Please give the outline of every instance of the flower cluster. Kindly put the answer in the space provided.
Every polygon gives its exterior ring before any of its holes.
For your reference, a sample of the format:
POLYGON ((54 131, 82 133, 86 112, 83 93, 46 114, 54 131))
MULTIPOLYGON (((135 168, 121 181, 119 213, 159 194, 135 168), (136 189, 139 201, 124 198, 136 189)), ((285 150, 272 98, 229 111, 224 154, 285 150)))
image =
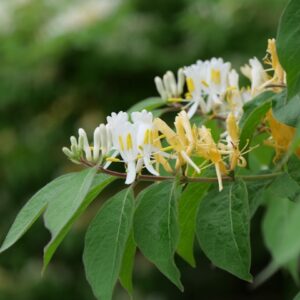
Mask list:
MULTIPOLYGON (((239 88, 239 75, 228 62, 215 58, 205 61, 200 60, 190 66, 179 69, 177 77, 169 70, 162 78, 156 77, 155 82, 158 91, 164 102, 174 106, 179 111, 174 122, 174 127, 170 126, 160 118, 154 118, 152 113, 145 110, 129 114, 125 112, 113 113, 107 117, 107 124, 101 124, 95 129, 92 143, 90 145, 86 132, 80 128, 78 139, 72 135, 70 148, 63 147, 63 151, 73 162, 90 166, 96 165, 105 173, 117 172, 110 169, 111 163, 124 163, 126 173, 118 173, 126 177, 126 185, 134 182, 138 176, 147 176, 153 179, 166 173, 176 176, 196 176, 204 169, 213 165, 220 190, 223 188, 222 177, 230 175, 238 167, 246 167, 247 163, 243 155, 249 150, 247 146, 240 150, 240 132, 238 123, 243 113, 243 104, 268 88, 276 92, 286 83, 285 73, 280 64, 277 56, 275 40, 270 39, 268 43, 267 55, 264 62, 270 65, 271 69, 265 70, 262 63, 255 57, 249 60, 249 64, 244 65, 241 69, 242 74, 249 78, 251 85, 245 88, 239 88), (192 117, 197 111, 200 115, 217 116, 226 122, 220 127, 224 130, 219 140, 215 141, 209 128, 202 124, 193 122, 192 117), (270 71, 274 72, 271 77, 270 71), (146 169, 147 175, 143 174, 146 169)), ((267 143, 276 149, 276 158, 286 151, 295 131, 274 120, 271 110, 266 114, 266 120, 269 124, 271 136, 267 143), (288 137, 283 133, 288 132, 288 137)))
POLYGON ((143 169, 154 176, 159 176, 162 169, 171 174, 179 174, 188 175, 191 167, 197 173, 214 164, 220 189, 222 189, 222 177, 237 166, 245 167, 246 163, 239 148, 239 132, 236 120, 233 114, 229 114, 227 121, 227 138, 223 141, 215 142, 209 129, 203 125, 200 127, 192 125, 186 112, 182 111, 175 117, 175 131, 160 118, 153 118, 152 113, 144 110, 140 112, 133 112, 130 116, 124 112, 114 113, 107 118, 107 124, 101 124, 95 129, 93 142, 90 146, 86 133, 83 129, 79 129, 79 135, 78 140, 72 135, 70 148, 63 147, 63 151, 74 163, 85 163, 89 165, 97 165, 107 171, 111 163, 124 162, 126 169, 126 184, 131 184, 136 180, 136 176, 142 174, 143 169))
POLYGON ((250 80, 250 86, 239 88, 239 75, 237 71, 231 67, 231 63, 225 61, 221 58, 214 58, 205 61, 199 60, 194 64, 184 67, 178 71, 178 80, 177 84, 173 73, 169 71, 161 78, 155 76, 155 82, 157 90, 162 98, 171 102, 187 102, 184 108, 188 109, 188 114, 190 118, 199 110, 202 114, 214 113, 225 116, 231 111, 239 120, 243 113, 243 105, 257 95, 267 89, 271 89, 276 92, 278 88, 284 86, 286 82, 286 75, 280 64, 276 49, 276 44, 274 39, 268 39, 267 55, 264 61, 266 65, 270 65, 270 68, 265 69, 262 63, 255 57, 249 60, 249 63, 241 67, 241 73, 250 80), (186 82, 186 92, 184 92, 184 87, 183 82, 186 82), (272 76, 269 72, 273 72, 272 76))

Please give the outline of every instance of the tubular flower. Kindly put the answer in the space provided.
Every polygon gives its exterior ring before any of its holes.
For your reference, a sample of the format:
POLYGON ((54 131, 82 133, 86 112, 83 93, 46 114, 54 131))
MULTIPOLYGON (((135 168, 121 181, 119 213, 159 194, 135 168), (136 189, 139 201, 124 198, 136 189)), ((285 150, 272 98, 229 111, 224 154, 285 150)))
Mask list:
POLYGON ((244 65, 241 69, 242 74, 248 78, 250 80, 251 84, 251 93, 252 97, 257 95, 263 91, 263 88, 269 78, 267 73, 264 69, 263 66, 259 60, 255 57, 249 60, 249 64, 244 65))
POLYGON ((247 163, 241 152, 239 148, 239 130, 235 116, 231 113, 230 113, 227 118, 226 122, 227 132, 228 133, 227 138, 227 150, 229 154, 230 166, 230 171, 234 170, 236 166, 242 167, 246 167, 247 163))
POLYGON ((169 155, 155 146, 153 140, 154 133, 153 114, 144 110, 141 112, 132 112, 131 117, 133 124, 126 120, 129 119, 127 114, 122 112, 118 114, 113 114, 112 117, 108 118, 109 126, 111 133, 113 144, 113 148, 117 154, 107 160, 113 161, 118 161, 115 156, 120 155, 127 168, 127 173, 126 184, 130 184, 136 179, 136 174, 140 172, 143 166, 153 175, 157 176, 160 174, 152 167, 152 158, 155 155, 159 155, 169 157, 169 155))
POLYGON ((177 82, 174 73, 170 71, 167 71, 163 77, 161 78, 157 76, 154 79, 157 91, 163 100, 175 101, 179 101, 181 100, 181 96, 183 92, 185 81, 185 79, 184 74, 182 69, 179 69, 177 73, 177 82))
POLYGON ((276 45, 276 40, 274 39, 268 39, 268 42, 267 55, 265 59, 265 63, 271 66, 271 70, 274 72, 273 76, 270 80, 266 82, 264 86, 271 84, 285 85, 286 83, 286 74, 280 63, 277 52, 276 45))
MULTIPOLYGON (((271 108, 267 113, 266 116, 266 120, 268 123, 270 128, 271 134, 271 135, 270 139, 265 142, 266 144, 271 146, 275 148, 276 155, 275 156, 274 161, 278 160, 285 152, 287 152, 294 137, 296 129, 293 127, 287 125, 278 121, 273 115, 271 108)), ((296 152, 298 156, 300 153, 299 148, 296 152)))
POLYGON ((101 163, 106 155, 107 155, 111 148, 111 143, 110 136, 105 125, 101 124, 94 130, 94 135, 93 146, 90 146, 88 140, 86 132, 81 127, 78 131, 79 136, 78 140, 73 135, 70 139, 71 145, 70 149, 66 147, 63 147, 63 151, 70 159, 72 161, 76 163, 80 163, 81 159, 85 159, 89 162, 94 163, 101 163))
POLYGON ((175 151, 177 159, 176 164, 176 170, 185 165, 188 164, 194 168, 197 173, 200 173, 200 169, 193 161, 190 157, 192 154, 195 143, 195 136, 194 134, 195 130, 192 130, 190 122, 188 117, 185 111, 183 111, 175 118, 175 124, 176 132, 169 127, 164 121, 158 118, 155 119, 154 122, 155 127, 163 134, 171 149, 175 151))
POLYGON ((218 180, 219 188, 220 192, 223 188, 222 178, 222 174, 226 174, 226 168, 222 158, 221 152, 218 148, 211 134, 211 133, 210 129, 209 129, 204 126, 200 127, 202 128, 198 128, 198 138, 195 150, 195 152, 198 156, 202 157, 207 160, 212 162, 215 166, 216 173, 218 180))
POLYGON ((190 118, 194 115, 198 108, 199 107, 202 113, 206 114, 222 105, 224 97, 229 85, 228 80, 229 73, 231 68, 231 64, 227 62, 224 62, 222 58, 213 58, 209 61, 203 61, 199 60, 195 64, 184 68, 184 72, 187 78, 188 94, 188 98, 190 98, 190 102, 189 104, 190 108, 188 114, 190 118))

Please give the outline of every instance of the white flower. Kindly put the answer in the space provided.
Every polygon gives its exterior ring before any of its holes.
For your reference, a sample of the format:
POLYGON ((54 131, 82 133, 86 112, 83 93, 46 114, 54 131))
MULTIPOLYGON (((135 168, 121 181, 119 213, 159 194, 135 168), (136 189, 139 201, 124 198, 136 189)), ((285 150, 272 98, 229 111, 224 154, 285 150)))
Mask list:
POLYGON ((112 132, 112 136, 113 146, 118 152, 127 166, 127 171, 126 184, 130 184, 134 182, 136 177, 137 169, 137 161, 139 152, 137 145, 137 135, 138 129, 136 124, 133 124, 127 121, 120 126, 113 128, 112 132))
POLYGON ((241 69, 242 74, 248 78, 251 82, 251 96, 255 96, 261 92, 264 84, 268 79, 268 74, 267 74, 259 60, 255 57, 249 60, 249 64, 244 65, 241 69))
MULTIPOLYGON (((126 184, 130 184, 136 179, 136 174, 140 172, 143 166, 153 175, 157 176, 160 174, 152 167, 152 157, 156 154, 160 154, 169 157, 167 153, 162 152, 161 150, 154 146, 153 139, 153 132, 154 128, 153 121, 153 117, 152 113, 145 110, 141 112, 132 112, 131 117, 132 123, 128 121, 128 115, 122 112, 118 114, 112 114, 112 116, 107 118, 108 120, 108 126, 112 138, 113 148, 115 152, 113 157, 109 158, 110 161, 118 160, 115 156, 120 155, 127 168, 127 173, 126 184)), ((107 165, 104 166, 106 169, 107 165)))
POLYGON ((183 92, 184 85, 185 83, 185 79, 184 74, 182 69, 179 69, 177 73, 177 83, 174 73, 170 71, 167 71, 163 77, 164 78, 161 78, 157 76, 154 78, 154 83, 155 81, 156 88, 160 96, 163 100, 168 100, 174 98, 180 98, 183 92))
POLYGON ((93 140, 93 144, 94 145, 90 146, 87 135, 84 129, 80 128, 78 131, 78 136, 79 134, 78 140, 73 135, 70 139, 71 145, 70 149, 66 147, 62 149, 65 154, 75 163, 79 163, 82 158, 89 162, 94 163, 101 163, 103 159, 111 149, 111 142, 106 125, 102 124, 94 130, 93 140))
POLYGON ((198 108, 199 107, 204 114, 206 114, 222 105, 224 97, 229 85, 228 78, 231 67, 231 64, 227 62, 224 62, 222 58, 213 58, 210 60, 203 61, 199 60, 196 64, 184 68, 184 72, 187 78, 187 82, 188 88, 190 95, 191 101, 189 105, 190 107, 188 114, 190 118, 194 115, 198 108))
POLYGON ((158 176, 159 174, 153 167, 151 163, 151 158, 153 154, 158 152, 159 150, 154 147, 153 142, 153 117, 152 113, 145 110, 141 112, 134 112, 131 114, 131 118, 134 124, 136 124, 138 128, 137 141, 138 148, 140 153, 142 162, 145 166, 148 171, 152 174, 158 176))

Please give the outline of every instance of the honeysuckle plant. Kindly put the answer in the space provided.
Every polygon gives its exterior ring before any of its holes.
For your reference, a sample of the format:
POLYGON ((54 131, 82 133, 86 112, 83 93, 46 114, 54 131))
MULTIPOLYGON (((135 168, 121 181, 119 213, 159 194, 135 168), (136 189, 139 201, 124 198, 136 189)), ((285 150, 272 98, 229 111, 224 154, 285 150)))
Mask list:
POLYGON ((184 290, 174 256, 178 255, 195 268, 194 243, 196 239, 203 252, 214 265, 243 280, 259 285, 280 268, 288 269, 298 284, 298 259, 300 252, 300 170, 300 122, 300 1, 291 0, 282 15, 276 39, 268 39, 265 59, 252 58, 241 68, 240 73, 221 58, 213 58, 180 68, 176 76, 170 70, 154 80, 159 97, 149 98, 138 103, 126 112, 113 113, 89 135, 80 127, 77 137, 70 137, 70 147, 64 147, 63 152, 71 162, 82 166, 82 171, 64 175, 50 182, 32 197, 19 212, 0 249, 1 253, 17 242, 36 220, 43 214, 45 226, 51 232, 51 239, 44 251, 44 272, 56 250, 75 222, 104 189, 117 179, 124 181, 123 189, 110 198, 101 208, 87 229, 83 259, 87 279, 97 299, 112 300, 114 287, 118 280, 131 296, 133 292, 132 275, 136 251, 140 251, 150 261, 180 290, 184 290), (260 205, 264 207, 262 230, 265 244, 272 257, 269 265, 259 274, 251 275, 250 222, 260 205), (239 76, 245 76, 249 81, 247 85, 240 87, 239 76), (137 187, 142 180, 149 183, 142 189, 137 187))

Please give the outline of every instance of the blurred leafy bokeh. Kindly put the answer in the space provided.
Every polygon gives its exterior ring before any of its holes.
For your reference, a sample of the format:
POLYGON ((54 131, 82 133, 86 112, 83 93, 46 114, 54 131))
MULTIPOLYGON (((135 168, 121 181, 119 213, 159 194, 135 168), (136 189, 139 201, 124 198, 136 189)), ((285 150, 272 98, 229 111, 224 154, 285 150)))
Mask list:
MULTIPOLYGON (((77 169, 64 156, 61 151, 62 146, 69 144, 69 136, 75 134, 78 127, 84 127, 89 133, 113 111, 126 110, 133 104, 146 97, 156 95, 153 79, 155 75, 161 75, 168 69, 176 71, 178 67, 190 64, 196 60, 219 56, 231 61, 237 68, 253 56, 264 58, 267 38, 275 36, 278 20, 287 0, 87 0, 83 1, 51 0, 0 0, 0 203, 0 232, 3 237, 19 209, 31 195, 50 180, 62 173, 77 169)), ((42 250, 50 237, 40 222, 12 249, 0 256, 0 300, 11 300, 94 299, 84 276, 81 258, 85 230, 89 221, 106 196, 99 198, 78 223, 60 248, 44 278, 40 277, 42 250)), ((246 284, 219 270, 214 269, 198 250, 198 267, 195 271, 178 259, 183 275, 183 281, 186 288, 185 295, 179 292, 142 257, 138 255, 135 270, 135 280, 136 299, 240 299, 288 299, 295 288, 288 274, 279 273, 261 288, 253 290, 246 284)), ((261 270, 270 259, 262 245, 259 222, 255 221, 252 230, 253 267, 254 274, 261 270)), ((115 299, 127 299, 125 293, 118 289, 115 299)), ((261 210, 256 219, 261 217, 261 210)))

